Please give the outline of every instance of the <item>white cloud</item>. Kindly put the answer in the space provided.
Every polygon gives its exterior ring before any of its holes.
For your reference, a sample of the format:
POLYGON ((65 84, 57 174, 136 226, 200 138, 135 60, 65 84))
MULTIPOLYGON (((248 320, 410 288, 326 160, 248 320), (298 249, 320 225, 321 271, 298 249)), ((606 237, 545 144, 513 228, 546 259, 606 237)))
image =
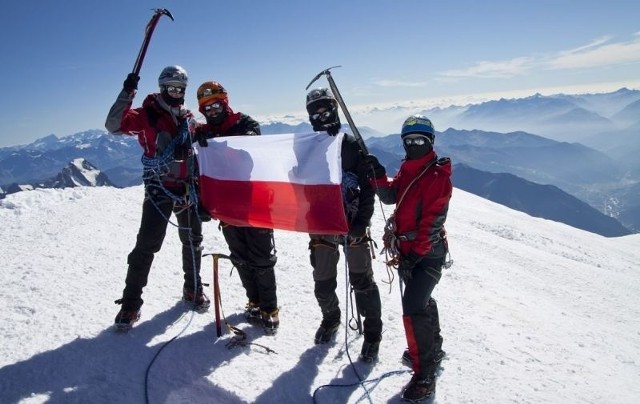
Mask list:
POLYGON ((419 88, 427 86, 427 82, 413 81, 388 80, 379 80, 374 82, 375 85, 383 87, 402 87, 419 88))
POLYGON ((631 63, 640 63, 640 33, 635 33, 632 40, 612 43, 610 37, 599 38, 585 45, 572 49, 560 51, 554 54, 533 56, 520 56, 509 60, 495 61, 479 61, 469 68, 448 70, 439 73, 439 79, 482 78, 508 78, 526 75, 537 69, 546 70, 577 69, 586 69, 595 67, 610 66, 631 63))
POLYGON ((469 78, 473 77, 488 78, 506 78, 521 75, 527 72, 535 62, 535 59, 528 57, 519 57, 511 60, 501 61, 483 61, 477 62, 474 66, 464 69, 458 69, 445 71, 440 73, 441 76, 451 78, 469 78))
POLYGON ((609 38, 605 38, 599 39, 588 45, 568 51, 560 52, 544 64, 550 69, 577 69, 597 67, 640 62, 640 36, 636 33, 633 39, 626 42, 608 43, 609 38))

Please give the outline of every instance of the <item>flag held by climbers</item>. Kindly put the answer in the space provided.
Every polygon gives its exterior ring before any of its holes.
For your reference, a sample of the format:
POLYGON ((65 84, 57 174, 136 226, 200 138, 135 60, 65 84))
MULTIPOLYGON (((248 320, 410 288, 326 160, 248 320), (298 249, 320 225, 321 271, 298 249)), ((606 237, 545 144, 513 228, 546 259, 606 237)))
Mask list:
POLYGON ((231 225, 270 228, 317 234, 346 234, 348 230, 342 199, 340 183, 342 179, 341 156, 342 134, 334 136, 318 133, 303 134, 289 134, 258 136, 234 136, 209 139, 207 147, 196 146, 200 175, 200 196, 203 206, 213 217, 231 225))

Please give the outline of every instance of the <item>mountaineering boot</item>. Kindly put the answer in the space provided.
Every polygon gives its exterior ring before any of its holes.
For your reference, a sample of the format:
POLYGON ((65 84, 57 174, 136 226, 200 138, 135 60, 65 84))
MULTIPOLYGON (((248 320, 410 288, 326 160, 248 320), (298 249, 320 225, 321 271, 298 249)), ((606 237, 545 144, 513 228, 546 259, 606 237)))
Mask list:
POLYGON ((446 353, 444 350, 440 349, 435 353, 434 359, 433 359, 435 364, 440 364, 445 357, 446 357, 446 353))
POLYGON ((206 312, 210 306, 210 301, 207 296, 203 293, 202 288, 198 288, 196 292, 190 289, 185 287, 183 290, 183 295, 182 300, 186 303, 192 305, 192 309, 197 312, 200 313, 206 312))
MULTIPOLYGON (((325 301, 320 306, 322 310, 322 316, 323 318, 320 325, 315 334, 314 339, 314 344, 324 344, 330 342, 337 332, 340 325, 341 313, 340 309, 331 304, 332 305, 324 305, 325 301)), ((316 282, 317 286, 321 282, 316 282)), ((337 305, 337 297, 335 301, 337 305)))
MULTIPOLYGON (((402 359, 401 360, 403 364, 409 367, 412 367, 412 359, 411 354, 410 354, 408 349, 405 349, 402 355, 402 359)), ((443 349, 438 349, 434 356, 433 362, 437 365, 441 363, 441 361, 446 357, 446 353, 443 349)))
POLYGON ((116 299, 114 303, 122 306, 115 318, 114 325, 117 331, 127 331, 131 329, 134 323, 140 319, 141 312, 139 306, 129 300, 124 301, 124 297, 120 299, 116 299))
POLYGON ((330 342, 337 332, 340 325, 340 321, 330 320, 332 321, 323 320, 315 335, 315 344, 324 344, 330 342))
POLYGON ((250 301, 246 304, 244 314, 247 321, 252 322, 259 321, 257 320, 262 320, 262 317, 259 305, 250 301))
POLYGON ((139 320, 141 314, 140 310, 127 310, 121 309, 117 315, 115 319, 114 325, 117 330, 122 331, 127 331, 132 328, 133 324, 139 320))
POLYGON ((430 377, 424 378, 420 378, 414 375, 409 383, 404 388, 401 396, 404 401, 413 402, 413 403, 421 401, 431 397, 435 393, 436 383, 435 378, 430 377))
POLYGON ((381 340, 381 335, 376 338, 372 339, 368 341, 366 337, 363 343, 359 359, 364 362, 371 363, 377 360, 378 356, 380 342, 381 340))
POLYGON ((279 310, 277 308, 271 311, 261 311, 261 316, 265 332, 268 335, 273 335, 276 333, 279 326, 279 310))

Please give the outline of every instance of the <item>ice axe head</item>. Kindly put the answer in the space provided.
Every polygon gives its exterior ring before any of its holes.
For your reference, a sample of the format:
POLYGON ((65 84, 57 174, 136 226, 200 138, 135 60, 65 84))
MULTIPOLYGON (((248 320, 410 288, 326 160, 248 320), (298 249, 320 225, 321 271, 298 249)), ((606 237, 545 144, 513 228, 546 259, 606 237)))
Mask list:
POLYGON ((155 9, 155 11, 157 14, 161 14, 165 15, 171 19, 173 22, 174 20, 174 18, 169 10, 162 8, 164 9, 155 9))
POLYGON ((132 73, 138 75, 141 69, 142 63, 146 54, 147 48, 156 25, 162 15, 166 15, 173 21, 174 19, 171 13, 166 9, 154 9, 154 14, 148 23, 145 29, 145 35, 139 52, 133 67, 132 73))
POLYGON ((339 66, 333 66, 326 69, 317 74, 306 87, 305 90, 308 90, 311 85, 316 81, 323 75, 331 76, 330 75, 330 70, 337 67, 342 67, 338 65, 339 66))

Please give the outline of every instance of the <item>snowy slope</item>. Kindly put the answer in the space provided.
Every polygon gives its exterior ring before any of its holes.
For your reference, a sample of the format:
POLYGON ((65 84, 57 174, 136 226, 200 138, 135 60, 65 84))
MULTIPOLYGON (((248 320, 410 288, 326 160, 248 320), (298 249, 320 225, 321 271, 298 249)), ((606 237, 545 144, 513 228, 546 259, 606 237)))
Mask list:
MULTIPOLYGON (((175 227, 170 228, 162 250, 156 257, 144 296, 143 317, 129 334, 116 334, 111 326, 119 307, 114 304, 124 285, 126 258, 135 241, 143 195, 141 186, 123 189, 103 188, 42 189, 14 194, 0 202, 0 255, 2 262, 0 302, 0 403, 311 403, 314 391, 316 403, 399 403, 399 391, 411 376, 398 360, 405 345, 397 280, 389 287, 383 259, 377 254, 374 267, 382 296, 385 327, 379 360, 374 366, 355 363, 359 375, 369 381, 360 386, 348 358, 356 359, 363 339, 342 328, 334 345, 313 346, 313 335, 321 317, 315 300, 305 234, 277 231, 279 305, 281 309, 281 329, 275 337, 264 336, 262 331, 244 322, 241 314, 246 300, 238 278, 226 261, 220 261, 223 311, 228 321, 248 332, 252 346, 228 348, 229 333, 216 340, 213 312, 193 315, 180 301, 182 282, 180 247, 175 227), (316 389, 326 384, 353 384, 348 387, 316 389)), ((455 189, 447 226, 455 265, 446 271, 434 294, 439 303, 447 356, 439 379, 435 403, 640 403, 640 303, 636 296, 640 286, 640 235, 609 239, 553 222, 534 218, 455 189)), ((205 224, 205 252, 228 252, 221 233, 214 222, 205 224)), ((383 219, 378 205, 372 230, 375 239, 381 238, 383 219)), ((203 281, 211 283, 211 259, 203 259, 203 281)), ((345 290, 340 286, 344 320, 345 290)), ((344 285, 343 260, 338 285, 344 285)))

